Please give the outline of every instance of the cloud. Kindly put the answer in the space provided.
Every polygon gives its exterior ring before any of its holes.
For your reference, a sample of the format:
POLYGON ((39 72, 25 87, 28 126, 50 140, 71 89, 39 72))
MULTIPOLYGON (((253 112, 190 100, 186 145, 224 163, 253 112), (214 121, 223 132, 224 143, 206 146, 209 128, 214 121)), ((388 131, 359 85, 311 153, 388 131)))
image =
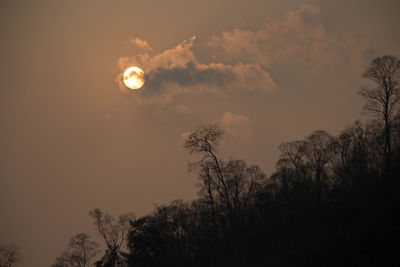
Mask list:
POLYGON ((311 5, 303 5, 296 9, 288 12, 280 18, 276 19, 267 18, 259 30, 255 31, 237 28, 214 36, 204 43, 210 61, 201 61, 207 57, 201 54, 195 54, 193 47, 196 41, 195 36, 182 41, 172 48, 156 53, 150 47, 147 42, 138 38, 131 40, 135 45, 144 49, 142 54, 131 57, 122 57, 117 61, 121 72, 115 79, 122 93, 132 93, 139 104, 153 103, 164 105, 174 102, 177 96, 185 95, 213 94, 223 97, 228 95, 246 93, 263 94, 276 90, 277 86, 270 74, 273 70, 277 80, 291 77, 295 80, 296 76, 314 80, 324 72, 326 78, 331 73, 344 73, 358 77, 363 65, 364 49, 365 45, 355 39, 340 40, 327 34, 324 25, 319 7, 311 5), (133 92, 127 89, 122 81, 122 72, 131 65, 137 65, 143 69, 146 76, 146 82, 142 90, 133 92))
POLYGON ((223 128, 226 134, 227 134, 236 138, 245 139, 246 139, 252 136, 253 132, 250 119, 245 116, 232 114, 231 112, 225 112, 223 115, 221 120, 223 128))
POLYGON ((360 49, 359 45, 353 40, 343 41, 327 36, 319 7, 311 5, 303 5, 297 9, 286 13, 283 17, 275 20, 270 19, 266 19, 263 27, 257 31, 251 31, 237 28, 229 32, 224 32, 219 36, 213 36, 211 40, 207 42, 208 46, 218 54, 221 61, 226 63, 237 62, 242 62, 248 64, 261 64, 268 67, 278 64, 287 64, 300 63, 312 70, 319 70, 323 68, 331 69, 339 65, 347 64, 350 53, 360 49))
POLYGON ((143 69, 146 75, 146 82, 143 90, 140 90, 140 97, 141 101, 162 102, 171 101, 175 95, 184 94, 188 94, 211 93, 223 96, 228 93, 251 92, 265 93, 274 90, 276 86, 270 75, 261 64, 232 64, 214 63, 206 64, 199 62, 192 49, 196 37, 193 36, 187 40, 185 40, 172 49, 168 49, 158 54, 152 54, 146 53, 132 57, 121 57, 118 62, 119 67, 121 71, 116 80, 122 92, 127 92, 122 80, 122 72, 129 66, 136 65, 143 69))
MULTIPOLYGON (((247 139, 253 135, 252 125, 251 124, 251 120, 247 117, 243 115, 237 115, 230 112, 225 112, 217 123, 220 125, 224 132, 224 135, 228 137, 232 137, 236 139, 247 139)), ((187 132, 183 132, 180 136, 182 140, 187 139, 192 133, 192 131, 188 131, 187 132)), ((223 145, 225 141, 221 140, 221 145, 223 145)))
POLYGON ((148 42, 139 38, 135 38, 130 40, 130 43, 136 46, 137 47, 142 49, 148 51, 152 50, 151 46, 148 43, 148 42))

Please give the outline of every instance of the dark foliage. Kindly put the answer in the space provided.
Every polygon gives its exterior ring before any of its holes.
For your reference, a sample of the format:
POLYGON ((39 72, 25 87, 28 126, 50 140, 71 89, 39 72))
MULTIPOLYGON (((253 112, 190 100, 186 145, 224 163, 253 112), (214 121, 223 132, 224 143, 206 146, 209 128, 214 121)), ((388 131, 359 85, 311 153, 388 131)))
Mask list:
MULTIPOLYGON (((128 240, 130 266, 391 266, 400 260, 397 255, 398 245, 400 238, 398 213, 400 201, 398 190, 400 182, 397 176, 400 164, 398 142, 393 152, 395 164, 387 175, 384 169, 383 129, 374 124, 364 126, 358 121, 335 138, 323 131, 316 131, 304 140, 280 145, 282 153, 275 173, 267 180, 256 167, 247 168, 243 161, 223 161, 218 159, 221 175, 214 168, 217 162, 202 163, 198 170, 200 182, 200 198, 192 203, 176 201, 166 206, 160 206, 151 214, 133 221, 128 240), (218 184, 223 178, 227 186, 227 196, 218 184), (235 190, 246 192, 245 197, 236 197, 235 190), (254 190, 249 191, 251 181, 253 181, 254 190), (250 173, 257 173, 258 180, 253 177, 250 173)), ((395 132, 393 136, 399 136, 399 132, 395 132)))

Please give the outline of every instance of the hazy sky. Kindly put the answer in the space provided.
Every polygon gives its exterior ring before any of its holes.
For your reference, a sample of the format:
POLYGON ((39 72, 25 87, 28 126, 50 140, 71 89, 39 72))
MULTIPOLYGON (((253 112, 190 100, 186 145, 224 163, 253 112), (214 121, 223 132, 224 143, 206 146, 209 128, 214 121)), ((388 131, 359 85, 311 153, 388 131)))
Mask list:
POLYGON ((258 164, 268 175, 272 172, 279 153, 277 147, 281 142, 304 138, 314 130, 323 129, 335 134, 361 116, 363 101, 355 92, 366 82, 360 76, 373 58, 387 54, 400 55, 399 14, 400 4, 398 0, 317 1, 271 0, 222 1, 212 0, 193 1, 183 0, 7 1, 0 1, 0 79, 2 83, 0 94, 1 151, 0 166, 0 239, 2 243, 14 242, 22 248, 23 260, 18 266, 49 266, 65 248, 71 236, 83 232, 95 235, 87 212, 98 207, 115 215, 131 211, 140 216, 150 211, 156 203, 163 204, 177 198, 188 200, 196 198, 195 176, 187 173, 188 154, 182 149, 182 134, 205 122, 218 123, 225 131, 225 139, 219 152, 222 156, 246 160, 250 164, 258 164), (141 92, 129 93, 121 87, 120 76, 125 67, 135 64, 144 69, 148 80, 141 92))

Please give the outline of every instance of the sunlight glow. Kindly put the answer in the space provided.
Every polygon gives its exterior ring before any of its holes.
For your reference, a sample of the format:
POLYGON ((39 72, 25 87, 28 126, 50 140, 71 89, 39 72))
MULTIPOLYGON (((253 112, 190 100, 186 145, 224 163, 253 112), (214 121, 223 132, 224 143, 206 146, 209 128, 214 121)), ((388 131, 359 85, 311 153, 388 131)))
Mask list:
POLYGON ((133 66, 126 69, 123 75, 123 80, 126 86, 131 89, 135 90, 139 89, 144 85, 145 81, 144 73, 143 70, 138 67, 134 66, 133 66))

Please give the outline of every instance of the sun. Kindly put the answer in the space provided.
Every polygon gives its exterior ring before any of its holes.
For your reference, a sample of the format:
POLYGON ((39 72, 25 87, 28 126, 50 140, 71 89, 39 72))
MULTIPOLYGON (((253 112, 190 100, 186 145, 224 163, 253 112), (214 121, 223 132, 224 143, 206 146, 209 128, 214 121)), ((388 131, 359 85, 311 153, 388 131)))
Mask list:
POLYGON ((123 80, 126 86, 131 89, 134 90, 140 89, 144 84, 145 82, 145 76, 143 70, 138 67, 134 66, 133 66, 126 69, 123 75, 123 80))

